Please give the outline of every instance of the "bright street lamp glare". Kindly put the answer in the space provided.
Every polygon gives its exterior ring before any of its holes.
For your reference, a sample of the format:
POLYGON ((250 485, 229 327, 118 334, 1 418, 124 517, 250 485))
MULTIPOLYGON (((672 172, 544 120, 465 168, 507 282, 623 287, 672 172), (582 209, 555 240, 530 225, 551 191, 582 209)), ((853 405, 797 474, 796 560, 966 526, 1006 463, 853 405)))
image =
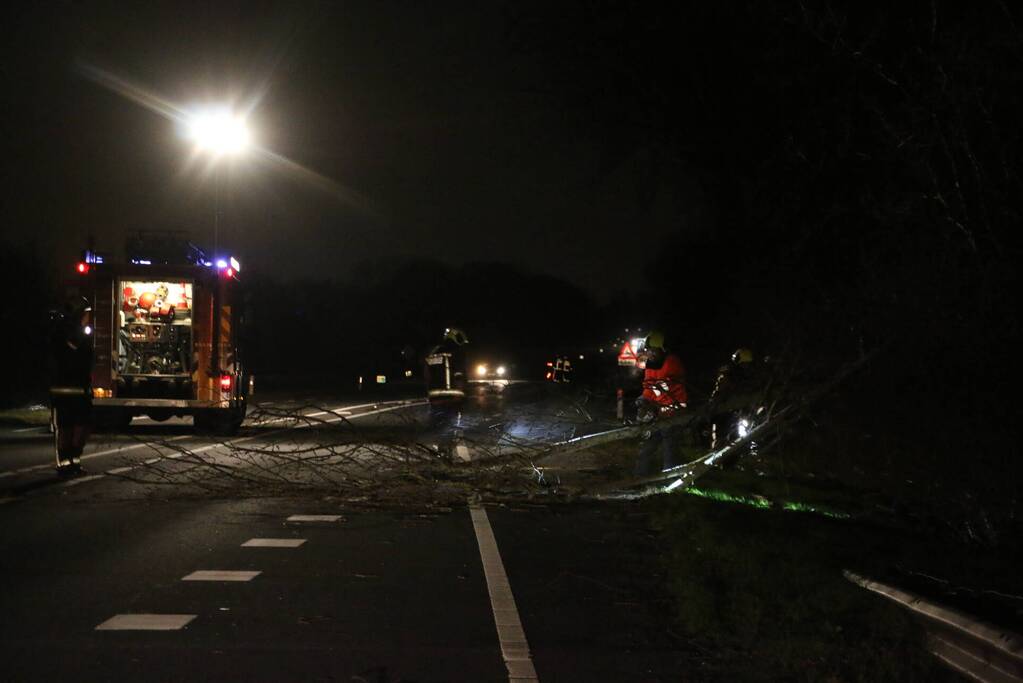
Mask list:
POLYGON ((244 118, 234 115, 227 111, 218 111, 197 114, 191 120, 189 126, 190 137, 195 141, 199 149, 219 155, 224 154, 235 154, 244 150, 249 142, 249 132, 244 118))

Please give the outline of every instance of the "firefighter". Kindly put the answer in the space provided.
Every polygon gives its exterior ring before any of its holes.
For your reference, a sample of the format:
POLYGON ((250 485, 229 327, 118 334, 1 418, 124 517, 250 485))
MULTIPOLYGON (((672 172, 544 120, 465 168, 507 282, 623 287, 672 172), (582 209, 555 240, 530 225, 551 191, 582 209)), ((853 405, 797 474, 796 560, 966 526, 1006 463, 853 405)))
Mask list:
POLYGON ((719 368, 714 388, 709 401, 714 402, 739 389, 745 388, 749 381, 754 360, 754 355, 751 349, 743 347, 736 350, 732 355, 729 362, 719 368))
POLYGON ((54 432, 58 473, 63 474, 81 472, 80 458, 91 429, 91 374, 93 355, 91 319, 91 308, 87 300, 83 298, 69 302, 63 314, 55 317, 56 326, 51 338, 51 422, 54 432))
POLYGON ((469 342, 464 332, 457 328, 446 328, 441 342, 430 351, 426 358, 426 380, 429 400, 432 408, 441 409, 460 406, 465 397, 465 391, 467 374, 465 349, 469 342))
POLYGON ((711 410, 709 444, 713 450, 736 438, 746 436, 742 432, 749 428, 751 422, 762 412, 767 382, 765 361, 757 361, 753 351, 746 347, 740 347, 731 356, 729 362, 719 368, 714 388, 709 399, 711 410), (736 427, 743 422, 747 423, 740 430, 736 427))
MULTIPOLYGON (((664 333, 653 330, 645 339, 640 359, 645 362, 642 394, 637 401, 637 418, 642 422, 653 422, 660 419, 677 415, 686 407, 687 397, 684 366, 678 356, 666 348, 664 333)), ((662 454, 663 469, 667 470, 675 466, 678 447, 683 430, 682 425, 674 424, 664 428, 652 427, 640 451, 635 472, 638 477, 654 474, 654 459, 658 449, 662 454)))

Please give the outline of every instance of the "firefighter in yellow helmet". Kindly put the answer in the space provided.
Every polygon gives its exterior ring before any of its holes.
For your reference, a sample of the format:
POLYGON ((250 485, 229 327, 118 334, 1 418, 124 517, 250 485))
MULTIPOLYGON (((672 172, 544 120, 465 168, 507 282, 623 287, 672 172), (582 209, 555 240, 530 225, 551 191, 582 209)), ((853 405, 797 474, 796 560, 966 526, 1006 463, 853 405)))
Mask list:
MULTIPOLYGON (((687 401, 684 367, 679 357, 667 348, 663 332, 653 330, 645 340, 640 356, 645 363, 642 395, 637 402, 637 415, 640 419, 653 421, 678 414, 686 407, 687 401)), ((675 467, 682 426, 675 424, 664 429, 652 427, 640 451, 635 472, 638 477, 654 474, 656 452, 660 451, 664 470, 675 467)))

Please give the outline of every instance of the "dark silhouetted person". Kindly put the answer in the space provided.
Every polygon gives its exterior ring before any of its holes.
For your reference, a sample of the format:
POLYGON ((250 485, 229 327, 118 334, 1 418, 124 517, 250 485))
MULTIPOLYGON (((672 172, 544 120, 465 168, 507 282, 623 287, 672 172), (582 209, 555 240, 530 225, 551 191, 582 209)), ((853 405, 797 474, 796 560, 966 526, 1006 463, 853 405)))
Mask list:
POLYGON ((428 397, 432 411, 442 413, 459 409, 464 401, 466 394, 466 348, 469 340, 462 330, 455 328, 446 328, 443 340, 426 355, 426 378, 428 397))
POLYGON ((51 342, 52 375, 50 387, 52 424, 54 429, 58 472, 63 474, 81 471, 80 460, 86 441, 91 430, 91 376, 93 353, 91 318, 91 309, 85 299, 71 302, 66 308, 64 314, 57 319, 51 342))

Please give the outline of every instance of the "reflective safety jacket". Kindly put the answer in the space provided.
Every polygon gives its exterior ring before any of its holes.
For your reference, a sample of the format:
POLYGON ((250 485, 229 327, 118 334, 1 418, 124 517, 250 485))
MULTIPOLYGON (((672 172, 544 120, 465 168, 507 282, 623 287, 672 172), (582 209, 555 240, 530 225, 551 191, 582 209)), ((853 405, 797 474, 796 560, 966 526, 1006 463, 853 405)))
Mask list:
POLYGON ((668 353, 665 357, 661 367, 655 369, 647 367, 644 374, 642 398, 647 400, 659 406, 662 413, 684 408, 687 401, 687 393, 685 387, 685 371, 680 359, 674 353, 668 353))

